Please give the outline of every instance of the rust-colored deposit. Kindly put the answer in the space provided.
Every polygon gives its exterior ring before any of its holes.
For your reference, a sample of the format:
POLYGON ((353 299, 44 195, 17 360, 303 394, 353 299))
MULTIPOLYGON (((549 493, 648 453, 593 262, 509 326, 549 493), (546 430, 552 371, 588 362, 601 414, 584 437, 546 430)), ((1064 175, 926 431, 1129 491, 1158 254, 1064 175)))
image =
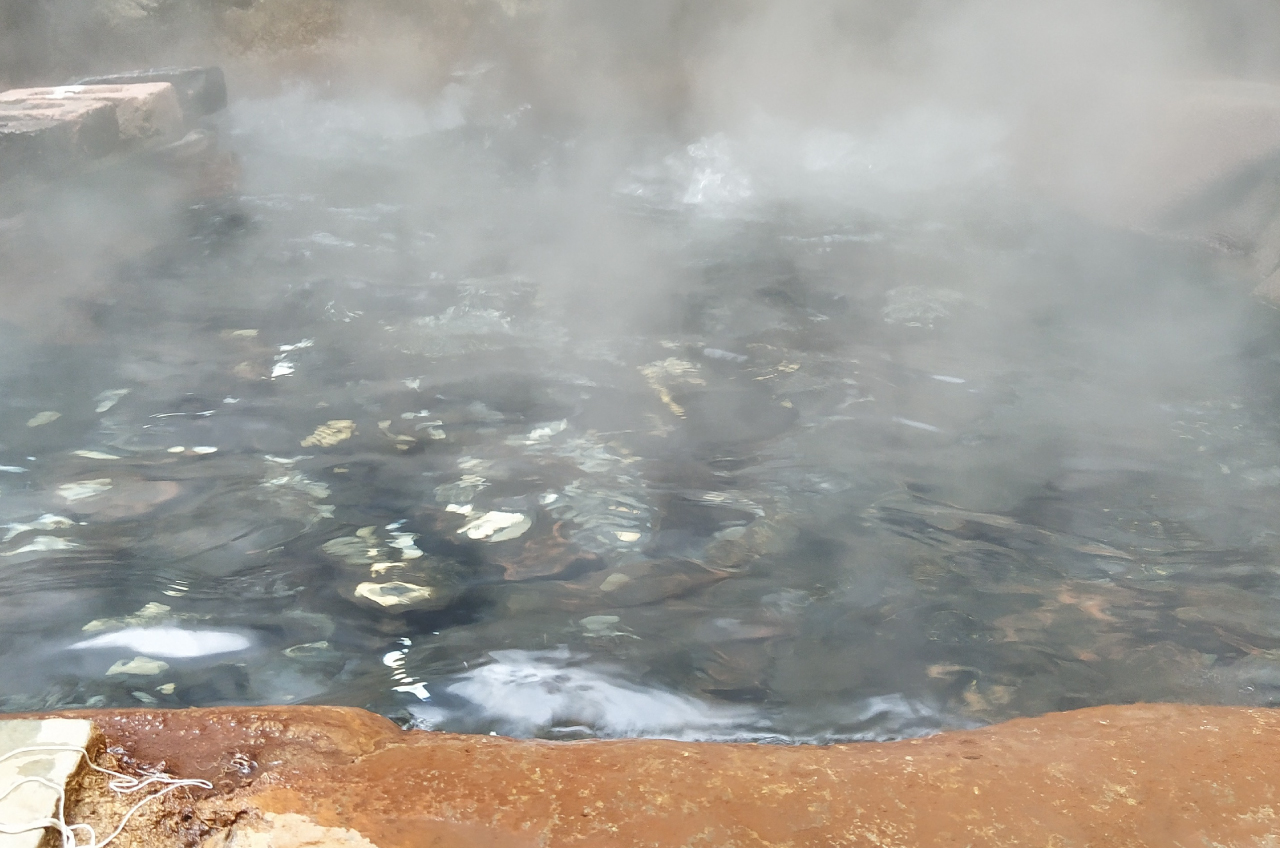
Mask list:
POLYGON ((92 717, 125 764, 163 764, 171 773, 213 781, 213 793, 171 796, 162 813, 125 833, 135 845, 186 844, 233 848, 452 846, 914 846, 1252 846, 1280 844, 1280 710, 1139 705, 1099 708, 1019 720, 984 729, 895 743, 789 747, 640 740, 548 742, 403 731, 385 719, 351 708, 287 707, 60 713, 92 717))

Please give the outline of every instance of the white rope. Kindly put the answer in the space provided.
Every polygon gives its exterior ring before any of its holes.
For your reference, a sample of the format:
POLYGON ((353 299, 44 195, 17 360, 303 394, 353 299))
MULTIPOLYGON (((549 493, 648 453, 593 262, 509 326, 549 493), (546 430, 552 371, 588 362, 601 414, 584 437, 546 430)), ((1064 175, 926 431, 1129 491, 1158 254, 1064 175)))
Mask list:
POLYGON ((61 834, 63 848, 103 848, 121 834, 130 819, 145 804, 183 786, 196 786, 212 790, 212 784, 205 780, 176 778, 159 772, 145 773, 141 775, 128 775, 101 767, 94 763, 83 747, 64 745, 38 745, 14 749, 0 756, 0 762, 25 753, 44 752, 74 752, 83 757, 90 768, 109 777, 108 788, 122 794, 135 792, 155 783, 164 784, 164 788, 143 798, 130 808, 111 834, 99 842, 95 830, 88 824, 67 825, 65 815, 66 793, 64 785, 39 776, 22 777, 0 792, 1 802, 21 786, 33 783, 42 785, 54 791, 57 796, 56 813, 54 817, 41 819, 21 825, 8 825, 0 822, 0 834, 15 834, 53 827, 61 834), (81 843, 76 836, 77 829, 87 832, 88 841, 81 843))

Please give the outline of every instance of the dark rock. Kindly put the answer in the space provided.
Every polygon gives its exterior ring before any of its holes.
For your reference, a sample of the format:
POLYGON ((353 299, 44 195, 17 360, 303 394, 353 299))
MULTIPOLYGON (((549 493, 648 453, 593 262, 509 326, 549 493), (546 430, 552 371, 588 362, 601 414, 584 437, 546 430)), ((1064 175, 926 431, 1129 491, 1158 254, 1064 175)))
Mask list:
POLYGON ((189 123, 200 117, 213 114, 225 108, 227 104, 227 89, 222 69, 215 66, 194 68, 163 68, 92 77, 77 81, 75 85, 111 85, 165 82, 172 84, 176 92, 185 117, 189 123))

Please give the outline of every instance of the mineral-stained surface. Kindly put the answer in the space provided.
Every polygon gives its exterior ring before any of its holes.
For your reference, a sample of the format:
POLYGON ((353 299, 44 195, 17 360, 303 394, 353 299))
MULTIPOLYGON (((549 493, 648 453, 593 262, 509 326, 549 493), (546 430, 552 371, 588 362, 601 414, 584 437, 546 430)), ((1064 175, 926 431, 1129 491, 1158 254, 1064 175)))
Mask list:
MULTIPOLYGON (((1084 709, 908 741, 827 746, 769 746, 645 740, 554 742, 402 731, 386 719, 355 709, 312 707, 80 712, 99 724, 114 762, 125 768, 160 767, 183 778, 205 778, 215 789, 174 792, 125 831, 126 844, 229 846, 560 846, 564 845, 673 846, 1076 846, 1271 845, 1280 831, 1275 802, 1280 795, 1280 710, 1154 705, 1084 709)), ((72 821, 110 813, 111 805, 86 796, 69 812, 72 821)))

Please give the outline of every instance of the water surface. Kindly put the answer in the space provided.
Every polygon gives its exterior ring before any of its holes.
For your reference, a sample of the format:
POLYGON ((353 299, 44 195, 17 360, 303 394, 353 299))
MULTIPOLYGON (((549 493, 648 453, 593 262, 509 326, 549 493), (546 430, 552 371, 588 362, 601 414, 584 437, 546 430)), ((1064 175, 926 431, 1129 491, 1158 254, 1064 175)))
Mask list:
POLYGON ((146 168, 88 175, 39 195, 7 221, 0 405, 0 703, 8 711, 87 706, 337 703, 368 707, 418 727, 547 736, 632 735, 808 740, 897 737, 1082 706, 1152 699, 1271 705, 1280 694, 1275 319, 1185 245, 1105 229, 1035 204, 1007 188, 988 122, 935 114, 855 136, 774 129, 752 138, 651 136, 600 153, 589 133, 537 126, 524 110, 475 106, 480 83, 463 81, 432 102, 322 97, 307 89, 236 103, 219 128, 244 170, 234 197, 184 201, 146 168), (944 152, 906 144, 942 127, 954 143, 944 152))

